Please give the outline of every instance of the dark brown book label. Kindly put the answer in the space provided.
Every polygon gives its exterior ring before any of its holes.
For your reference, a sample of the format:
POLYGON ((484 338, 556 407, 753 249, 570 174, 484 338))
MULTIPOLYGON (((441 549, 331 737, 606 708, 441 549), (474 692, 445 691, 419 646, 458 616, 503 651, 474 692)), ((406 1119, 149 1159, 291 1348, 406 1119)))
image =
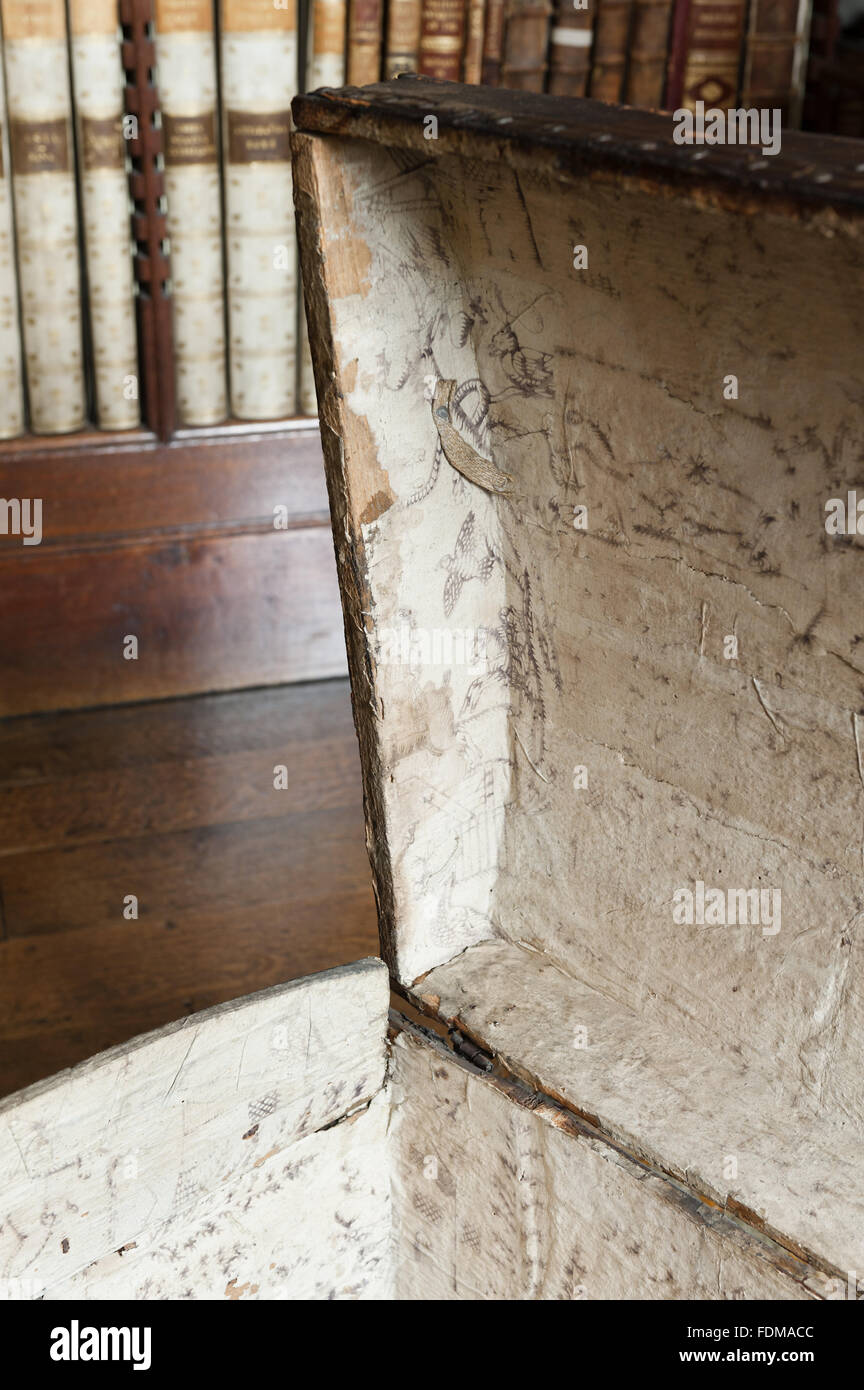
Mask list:
POLYGON ((122 117, 97 118, 82 116, 80 123, 80 146, 81 160, 85 173, 96 169, 121 168, 125 167, 125 149, 122 130, 122 117))
POLYGON ((228 163, 236 165, 247 165, 262 162, 286 162, 290 160, 290 110, 262 114, 228 110, 227 116, 228 163))
POLYGON ((13 118, 10 127, 10 137, 13 172, 19 176, 43 173, 65 173, 71 171, 69 128, 66 117, 44 121, 24 121, 13 118))
POLYGON ((163 113, 162 120, 166 163, 173 166, 212 164, 217 162, 216 120, 214 111, 202 115, 188 116, 173 116, 163 113))

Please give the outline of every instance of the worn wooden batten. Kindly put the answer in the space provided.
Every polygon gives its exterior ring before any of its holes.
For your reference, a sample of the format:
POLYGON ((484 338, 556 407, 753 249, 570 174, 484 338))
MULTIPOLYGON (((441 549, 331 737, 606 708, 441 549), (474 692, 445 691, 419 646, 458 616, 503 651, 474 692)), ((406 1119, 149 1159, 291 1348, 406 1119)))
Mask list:
POLYGON ((445 1299, 845 1299, 864 1265, 860 1042, 864 1025, 864 660, 862 535, 826 530, 826 503, 864 489, 859 377, 864 179, 853 143, 784 135, 783 153, 675 145, 671 119, 596 104, 405 79, 296 99, 293 185, 384 956, 208 1010, 0 1103, 0 1278, 19 1282, 22 1296, 445 1299))

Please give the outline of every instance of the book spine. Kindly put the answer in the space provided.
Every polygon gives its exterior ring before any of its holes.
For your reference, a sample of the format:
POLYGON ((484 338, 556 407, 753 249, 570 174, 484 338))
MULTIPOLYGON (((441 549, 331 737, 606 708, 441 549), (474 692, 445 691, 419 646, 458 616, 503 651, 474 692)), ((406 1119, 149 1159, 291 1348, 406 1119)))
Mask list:
POLYGON ((297 22, 293 0, 284 8, 264 6, 254 0, 223 0, 220 45, 222 77, 223 162, 226 232, 230 394, 232 415, 241 420, 276 419, 292 415, 296 407, 298 280, 290 153, 290 103, 297 91, 297 22))
POLYGON ((465 29, 465 11, 463 0, 422 0, 420 47, 418 65, 419 75, 459 82, 461 74, 465 29))
POLYGON ((484 29, 486 4, 484 0, 468 0, 465 46, 462 75, 463 83, 475 85, 480 84, 482 72, 484 29))
POLYGON ((385 66, 385 75, 388 80, 404 72, 416 72, 418 68, 421 25, 421 0, 390 0, 388 9, 385 66))
MULTIPOLYGON (((345 52, 347 7, 344 0, 312 0, 309 9, 305 90, 314 90, 320 86, 338 88, 345 84, 346 73, 345 52)), ((301 415, 314 416, 318 412, 305 309, 301 301, 299 308, 299 356, 298 407, 301 415)))
POLYGON ((741 106, 781 110, 783 125, 800 125, 807 43, 813 0, 751 0, 740 102, 741 106))
POLYGON ((227 414, 227 399, 220 179, 212 0, 156 0, 156 55, 163 127, 166 197, 172 269, 177 410, 182 424, 205 425, 220 422, 227 414))
POLYGON ((75 172, 65 10, 63 0, 2 0, 12 177, 27 386, 32 431, 45 434, 65 433, 82 428, 87 417, 82 347, 81 298, 75 172))
POLYGON ((350 0, 348 27, 347 66, 347 81, 349 85, 360 86, 379 82, 381 65, 383 0, 350 0))
POLYGON ((813 0, 799 0, 798 22, 796 28, 796 40, 793 61, 792 83, 788 111, 788 125, 793 128, 801 128, 803 121, 803 111, 806 92, 811 29, 813 13, 813 0))
POLYGON ((812 0, 812 8, 806 70, 803 118, 805 129, 812 131, 827 132, 832 129, 832 104, 828 71, 835 55, 840 26, 839 19, 838 0, 812 0))
POLYGON ((74 108, 77 134, 97 424, 103 429, 131 429, 140 423, 137 343, 129 193, 123 125, 124 85, 116 0, 70 0, 69 9, 74 108))
POLYGON ((730 109, 736 102, 742 48, 746 0, 677 0, 674 16, 665 106, 670 110, 687 109, 695 110, 696 102, 702 100, 707 108, 730 109))
POLYGON ((504 16, 505 0, 487 0, 485 20, 481 74, 481 82, 485 85, 497 87, 500 80, 504 34, 504 16))
POLYGON ((593 34, 593 14, 587 0, 583 0, 582 8, 576 8, 571 0, 558 0, 550 34, 548 90, 550 94, 577 97, 585 96, 588 86, 591 47, 593 34))
POLYGON ((626 102, 637 106, 657 109, 662 106, 664 93, 672 7, 672 0, 635 0, 629 49, 630 53, 625 94, 626 102))
POLYGON ((0 153, 0 438, 8 439, 21 434, 25 428, 22 355, 19 322, 19 306, 15 256, 9 149, 2 56, 2 39, 0 39, 0 153))
POLYGON ((346 75, 345 49, 346 45, 347 0, 310 0, 308 11, 308 20, 305 81, 302 89, 309 91, 322 87, 340 87, 345 85, 346 75))
POLYGON ((500 83, 500 87, 542 93, 545 85, 547 52, 549 36, 551 5, 547 0, 511 0, 506 15, 503 56, 500 83))
POLYGON ((632 0, 598 0, 590 84, 590 94, 592 98, 613 102, 621 101, 624 93, 629 33, 632 14, 632 0))

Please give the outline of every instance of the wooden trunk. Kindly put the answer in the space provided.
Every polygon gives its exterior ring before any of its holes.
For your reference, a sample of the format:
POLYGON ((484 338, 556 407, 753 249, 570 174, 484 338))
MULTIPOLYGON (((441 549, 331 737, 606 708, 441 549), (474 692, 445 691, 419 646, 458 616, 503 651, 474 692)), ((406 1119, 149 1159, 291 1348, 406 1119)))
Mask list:
POLYGON ((670 118, 588 103, 411 80, 295 100, 295 200, 385 965, 368 960, 200 1014, 11 1098, 0 1107, 0 1187, 14 1198, 0 1225, 0 1273, 32 1282, 32 1296, 429 1299, 842 1299, 864 1266, 861 1039, 864 1022, 864 669, 862 527, 831 528, 857 483, 864 513, 860 379, 863 172, 853 144, 784 134, 782 152, 676 145, 670 118))

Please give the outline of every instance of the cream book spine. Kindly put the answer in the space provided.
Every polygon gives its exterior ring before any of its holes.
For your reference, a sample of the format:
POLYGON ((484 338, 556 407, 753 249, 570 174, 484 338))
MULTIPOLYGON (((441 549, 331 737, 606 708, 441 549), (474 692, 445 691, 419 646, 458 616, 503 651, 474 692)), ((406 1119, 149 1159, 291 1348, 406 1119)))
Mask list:
MULTIPOLYGON (((346 76, 347 0, 310 0, 305 90, 313 91, 321 87, 339 88, 345 85, 346 76)), ((317 415, 317 402, 305 311, 301 301, 300 308, 300 345, 299 410, 302 415, 313 416, 317 415)))
POLYGON ((182 424, 203 426, 223 421, 228 409, 226 366, 221 193, 219 168, 216 64, 212 0, 156 0, 156 62, 162 115, 166 205, 171 263, 177 412, 182 424))
POLYGON ((0 438, 9 439, 21 434, 25 428, 25 419, 22 359, 10 172, 10 160, 2 56, 2 39, 0 39, 0 438))
POLYGON ((69 0, 69 9, 74 105, 79 158, 97 425, 102 429, 127 430, 140 424, 137 343, 129 193, 123 125, 124 109, 124 81, 116 0, 69 0))
POLYGON ((81 299, 74 149, 64 0, 2 0, 9 135, 15 216, 18 273, 30 425, 35 434, 58 434, 79 430, 86 422, 86 396, 82 346, 81 299))
POLYGON ((276 8, 271 0, 223 0, 221 41, 224 171, 227 242, 229 345, 232 413, 241 420, 276 419, 295 414, 297 389, 297 257, 290 154, 290 103, 297 91, 298 50, 295 0, 285 0, 285 8, 276 8))

